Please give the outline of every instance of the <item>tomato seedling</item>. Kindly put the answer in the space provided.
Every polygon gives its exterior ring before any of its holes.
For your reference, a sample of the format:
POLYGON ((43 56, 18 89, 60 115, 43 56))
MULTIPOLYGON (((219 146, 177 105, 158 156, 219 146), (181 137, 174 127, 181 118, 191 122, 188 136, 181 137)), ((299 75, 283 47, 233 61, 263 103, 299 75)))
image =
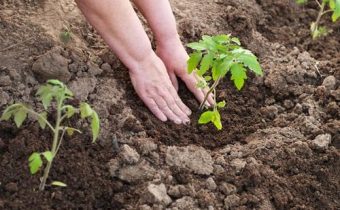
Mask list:
MULTIPOLYGON (((332 13, 332 14, 331 18, 333 22, 336 22, 340 17, 340 0, 315 0, 319 7, 319 12, 315 22, 312 22, 310 28, 312 37, 314 40, 320 37, 328 35, 331 31, 324 26, 320 26, 320 23, 321 19, 325 14, 332 13)), ((308 2, 308 0, 297 0, 295 1, 299 4, 304 4, 308 2)))
POLYGON ((210 94, 213 94, 213 98, 215 102, 211 110, 206 111, 202 113, 199 119, 199 124, 206 124, 212 122, 218 130, 222 129, 221 117, 218 109, 225 107, 226 103, 225 101, 216 102, 216 88, 229 71, 231 75, 231 79, 238 90, 241 90, 247 78, 247 70, 251 70, 257 75, 262 76, 263 74, 262 69, 256 57, 252 52, 241 47, 241 44, 238 38, 227 35, 218 35, 216 36, 203 36, 199 42, 190 43, 186 46, 194 50, 187 62, 188 66, 188 72, 191 73, 196 72, 201 78, 197 85, 198 88, 204 88, 209 87, 209 82, 213 82, 200 106, 201 111, 210 94))
MULTIPOLYGON (((42 156, 47 162, 39 188, 39 190, 44 190, 46 185, 46 181, 48 177, 52 163, 59 150, 65 134, 72 136, 74 132, 82 133, 80 130, 70 127, 61 125, 63 121, 72 117, 79 112, 82 119, 89 118, 91 119, 91 127, 94 143, 97 138, 100 130, 100 123, 98 115, 90 106, 89 104, 82 102, 79 108, 76 108, 71 105, 65 104, 65 100, 73 98, 73 93, 61 82, 57 80, 48 80, 46 84, 41 86, 37 91, 36 95, 41 102, 45 110, 41 112, 36 112, 28 105, 21 103, 14 104, 6 108, 0 119, 1 120, 10 120, 13 116, 16 127, 21 127, 26 118, 30 115, 36 119, 42 129, 49 127, 53 133, 52 149, 44 152, 35 152, 28 158, 30 172, 32 175, 37 173, 43 165, 42 156), (55 106, 56 110, 56 119, 54 127, 47 119, 48 109, 55 106)), ((57 186, 64 187, 67 185, 59 181, 54 181, 50 184, 57 186)))

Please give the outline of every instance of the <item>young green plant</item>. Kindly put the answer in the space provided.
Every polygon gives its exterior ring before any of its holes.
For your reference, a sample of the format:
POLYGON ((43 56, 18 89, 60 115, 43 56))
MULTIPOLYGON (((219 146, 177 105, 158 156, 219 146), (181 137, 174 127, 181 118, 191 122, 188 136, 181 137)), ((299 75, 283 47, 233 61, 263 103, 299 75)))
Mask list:
MULTIPOLYGON (((324 26, 320 26, 320 22, 322 18, 325 14, 332 13, 332 14, 331 18, 333 22, 336 22, 340 17, 340 0, 313 0, 318 4, 319 8, 319 12, 315 22, 312 22, 310 28, 312 37, 314 40, 320 37, 328 35, 331 31, 324 26)), ((297 0, 295 1, 299 4, 305 4, 310 0, 297 0)))
POLYGON ((68 26, 65 25, 62 31, 60 32, 59 37, 60 41, 65 45, 66 45, 70 42, 72 38, 72 34, 71 31, 68 26))
POLYGON ((199 42, 190 43, 187 46, 193 50, 187 63, 188 65, 188 72, 191 73, 195 72, 197 74, 202 78, 197 85, 198 88, 210 88, 205 96, 204 101, 201 103, 200 108, 202 110, 210 94, 213 94, 215 102, 211 110, 206 111, 202 113, 199 119, 199 124, 213 123, 218 130, 222 130, 221 116, 218 109, 225 107, 226 103, 225 101, 216 102, 216 88, 224 77, 230 72, 231 79, 238 90, 241 90, 247 78, 247 70, 251 70, 257 75, 261 76, 263 73, 260 65, 256 57, 252 52, 241 47, 241 44, 238 38, 227 35, 218 35, 216 36, 203 36, 199 42), (209 83, 213 84, 209 87, 209 83))
MULTIPOLYGON (((46 183, 53 161, 59 150, 65 134, 72 136, 74 132, 82 133, 80 130, 70 127, 62 125, 63 121, 72 117, 79 112, 82 119, 89 118, 91 121, 91 129, 94 143, 99 134, 100 127, 100 123, 98 115, 87 103, 80 103, 80 107, 76 108, 71 105, 65 104, 65 100, 73 98, 73 93, 61 82, 57 80, 48 80, 46 84, 41 86, 37 91, 36 95, 41 102, 44 108, 44 111, 40 112, 35 111, 28 105, 21 103, 14 104, 6 108, 0 119, 1 120, 10 120, 12 116, 17 127, 21 127, 26 118, 30 115, 37 120, 41 128, 44 129, 47 127, 53 132, 53 138, 52 145, 50 150, 42 152, 35 152, 28 158, 30 172, 32 175, 37 173, 43 165, 43 156, 47 163, 46 164, 39 188, 39 190, 45 190, 46 183), (54 126, 47 119, 48 114, 47 111, 54 106, 56 110, 56 120, 54 126)), ((60 186, 62 187, 67 185, 59 181, 53 181, 50 185, 60 186)))

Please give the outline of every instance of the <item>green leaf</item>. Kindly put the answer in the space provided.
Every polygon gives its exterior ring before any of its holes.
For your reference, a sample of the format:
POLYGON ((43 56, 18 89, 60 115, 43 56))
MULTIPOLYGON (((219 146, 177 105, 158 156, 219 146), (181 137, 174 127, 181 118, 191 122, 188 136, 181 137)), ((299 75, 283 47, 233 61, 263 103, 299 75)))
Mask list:
POLYGON ((21 107, 24 105, 20 103, 18 103, 16 104, 11 105, 5 109, 0 119, 0 120, 4 120, 6 121, 10 119, 14 113, 21 109, 21 107))
POLYGON ((336 22, 340 16, 340 0, 335 0, 334 3, 333 9, 331 10, 333 10, 332 19, 333 22, 336 22))
POLYGON ((83 102, 83 103, 80 104, 80 108, 81 118, 83 119, 92 115, 93 111, 89 104, 83 102))
POLYGON ((227 57, 226 56, 220 64, 219 64, 218 68, 221 69, 221 76, 224 77, 228 71, 229 71, 232 64, 233 64, 233 60, 232 57, 228 56, 227 57))
POLYGON ((319 27, 313 22, 311 25, 311 31, 313 40, 314 40, 321 37, 328 35, 330 32, 327 28, 323 26, 319 26, 319 27))
POLYGON ((198 72, 199 75, 201 76, 205 74, 206 72, 210 67, 213 61, 213 54, 211 53, 207 53, 207 54, 203 56, 200 66, 200 70, 198 72))
POLYGON ((221 117, 218 111, 216 111, 212 113, 214 113, 213 121, 212 119, 212 121, 215 126, 218 130, 221 130, 222 128, 221 117))
POLYGON ((205 76, 204 78, 206 82, 208 82, 213 78, 210 76, 205 76))
POLYGON ((51 184, 51 185, 61 187, 66 187, 68 186, 64 183, 59 181, 53 181, 51 184))
POLYGON ((217 77, 224 77, 230 69, 231 66, 233 62, 231 58, 232 57, 225 57, 224 59, 216 62, 214 62, 212 70, 212 76, 214 81, 215 81, 219 78, 217 77))
POLYGON ((51 92, 51 86, 47 85, 42 85, 38 90, 36 94, 36 96, 40 96, 41 97, 46 94, 50 92, 51 92))
POLYGON ((93 142, 95 142, 99 134, 100 128, 100 122, 98 114, 94 111, 93 110, 92 117, 91 126, 93 137, 93 142))
POLYGON ((29 163, 30 173, 33 174, 37 173, 38 171, 41 167, 43 163, 41 159, 40 153, 35 152, 35 153, 32 154, 29 158, 29 163))
POLYGON ((65 44, 69 43, 69 42, 71 39, 71 33, 68 31, 64 31, 60 33, 59 36, 59 37, 62 43, 63 42, 65 44))
POLYGON ((219 35, 212 37, 214 41, 220 43, 220 44, 228 42, 230 38, 230 35, 228 35, 222 34, 224 35, 219 35))
POLYGON ((205 43, 199 42, 195 42, 187 44, 188 47, 194 50, 196 50, 201 51, 206 49, 206 47, 205 43))
POLYGON ((196 52, 191 54, 189 60, 188 59, 187 64, 188 72, 189 74, 193 72, 192 71, 196 69, 202 57, 202 53, 198 52, 196 52))
POLYGON ((222 108, 224 108, 226 106, 226 102, 224 101, 220 101, 222 102, 217 103, 217 107, 222 108))
POLYGON ((216 43, 214 37, 207 35, 203 35, 202 38, 202 42, 207 44, 211 46, 214 46, 216 43))
POLYGON ((46 93, 48 94, 41 95, 41 100, 45 110, 47 110, 50 105, 53 98, 53 97, 52 93, 46 93))
POLYGON ((228 47, 224 44, 225 45, 219 44, 218 44, 215 46, 216 48, 219 52, 220 53, 227 52, 228 51, 228 47))
POLYGON ((232 40, 231 41, 237 44, 237 45, 241 45, 241 43, 239 39, 235 37, 234 37, 230 39, 232 40))
POLYGON ((42 153, 42 154, 48 162, 51 162, 53 159, 53 155, 51 151, 46 151, 42 153))
POLYGON ((308 0, 297 0, 295 1, 299 4, 303 4, 307 3, 308 0))
POLYGON ((40 113, 38 118, 38 122, 41 128, 44 129, 46 128, 47 112, 44 112, 40 113))
POLYGON ((66 133, 70 136, 71 136, 75 133, 73 132, 83 133, 79 130, 74 128, 68 127, 64 128, 66 129, 66 133))
POLYGON ((335 7, 336 3, 335 5, 335 0, 329 0, 329 5, 330 9, 334 11, 335 7))
POLYGON ((65 96, 67 96, 71 98, 74 96, 74 95, 71 90, 69 90, 65 85, 65 96))
POLYGON ((1 117, 0 120, 2 120, 6 121, 10 119, 12 117, 13 111, 6 111, 8 112, 4 112, 1 117))
POLYGON ((220 60, 217 60, 213 62, 212 67, 212 78, 215 82, 221 74, 220 70, 222 70, 218 68, 221 62, 220 60))
POLYGON ((233 64, 231 67, 231 71, 232 77, 231 75, 231 80, 233 80, 235 85, 238 90, 241 90, 244 85, 245 80, 247 79, 246 70, 242 64, 233 64))
POLYGON ((16 124, 17 127, 19 128, 27 117, 27 110, 23 108, 20 109, 16 112, 14 114, 14 120, 16 124))
POLYGON ((331 0, 322 0, 322 3, 326 3, 325 4, 329 2, 331 0))
POLYGON ((47 116, 47 112, 43 112, 39 114, 38 121, 39 124, 42 129, 45 129, 46 125, 47 116))
POLYGON ((262 68, 257 60, 256 56, 248 50, 242 49, 237 49, 232 51, 235 56, 237 61, 241 62, 242 63, 246 66, 252 71, 256 74, 262 76, 263 74, 262 68))
POLYGON ((65 86, 61 81, 54 79, 50 79, 52 80, 48 80, 47 83, 53 86, 57 86, 63 88, 65 86))
POLYGON ((212 111, 207 111, 203 113, 202 113, 199 119, 198 123, 201 124, 206 124, 212 121, 214 117, 214 112, 212 111))
POLYGON ((202 89, 206 87, 207 87, 207 82, 204 80, 199 80, 196 85, 197 88, 202 89))
POLYGON ((67 105, 62 108, 66 109, 66 114, 67 118, 71 118, 75 113, 75 108, 74 107, 70 105, 67 105))

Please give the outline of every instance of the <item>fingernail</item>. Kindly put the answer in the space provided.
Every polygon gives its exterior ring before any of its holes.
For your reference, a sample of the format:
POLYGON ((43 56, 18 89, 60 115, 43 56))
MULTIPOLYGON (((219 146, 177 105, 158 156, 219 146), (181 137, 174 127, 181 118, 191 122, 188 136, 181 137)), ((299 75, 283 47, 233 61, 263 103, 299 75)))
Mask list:
POLYGON ((162 122, 166 122, 167 120, 167 118, 165 116, 164 118, 160 118, 160 119, 162 122))
POLYGON ((190 123, 190 119, 186 119, 182 122, 186 125, 188 125, 190 123))
POLYGON ((187 109, 186 114, 190 116, 192 113, 190 109, 187 109))
POLYGON ((176 119, 175 122, 177 124, 181 124, 183 122, 179 119, 176 119))

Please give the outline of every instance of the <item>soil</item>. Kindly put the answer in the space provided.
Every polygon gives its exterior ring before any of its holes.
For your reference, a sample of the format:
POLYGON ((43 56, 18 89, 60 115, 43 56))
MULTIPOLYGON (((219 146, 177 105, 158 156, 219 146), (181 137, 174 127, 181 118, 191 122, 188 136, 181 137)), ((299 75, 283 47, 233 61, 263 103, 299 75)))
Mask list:
POLYGON ((169 123, 160 123, 143 104, 134 91, 126 69, 108 49, 92 27, 87 24, 71 0, 62 0, 57 6, 51 0, 37 1, 20 0, 15 2, 0 0, 0 112, 14 102, 20 101, 41 108, 40 104, 34 97, 35 91, 44 80, 55 77, 65 81, 76 94, 77 99, 70 102, 76 106, 80 100, 88 100, 97 110, 101 118, 102 131, 99 141, 92 145, 86 122, 73 120, 66 122, 75 127, 83 128, 84 134, 66 138, 52 167, 49 181, 56 180, 68 183, 66 188, 49 187, 43 192, 38 192, 39 178, 29 174, 27 158, 33 151, 44 151, 49 149, 51 134, 40 129, 33 119, 27 120, 22 128, 16 128, 13 122, 0 122, 0 209, 210 209, 340 209, 340 44, 340 23, 331 23, 326 17, 323 23, 334 31, 328 36, 313 42, 309 33, 309 25, 317 13, 317 5, 313 2, 302 7, 297 5, 291 0, 276 1, 270 0, 229 1, 217 0, 202 1, 184 0, 171 1, 178 24, 179 32, 184 43, 199 39, 204 34, 230 34, 240 37, 242 44, 258 56, 265 73, 263 79, 250 76, 243 91, 236 91, 229 80, 224 80, 218 91, 218 98, 227 100, 227 107, 222 112, 223 131, 218 131, 211 125, 197 125, 198 103, 184 85, 180 84, 179 95, 193 111, 190 125, 180 126, 169 123), (67 27, 73 36, 69 44, 60 42, 59 34, 67 27), (52 71, 41 68, 42 64, 51 66, 52 71))

